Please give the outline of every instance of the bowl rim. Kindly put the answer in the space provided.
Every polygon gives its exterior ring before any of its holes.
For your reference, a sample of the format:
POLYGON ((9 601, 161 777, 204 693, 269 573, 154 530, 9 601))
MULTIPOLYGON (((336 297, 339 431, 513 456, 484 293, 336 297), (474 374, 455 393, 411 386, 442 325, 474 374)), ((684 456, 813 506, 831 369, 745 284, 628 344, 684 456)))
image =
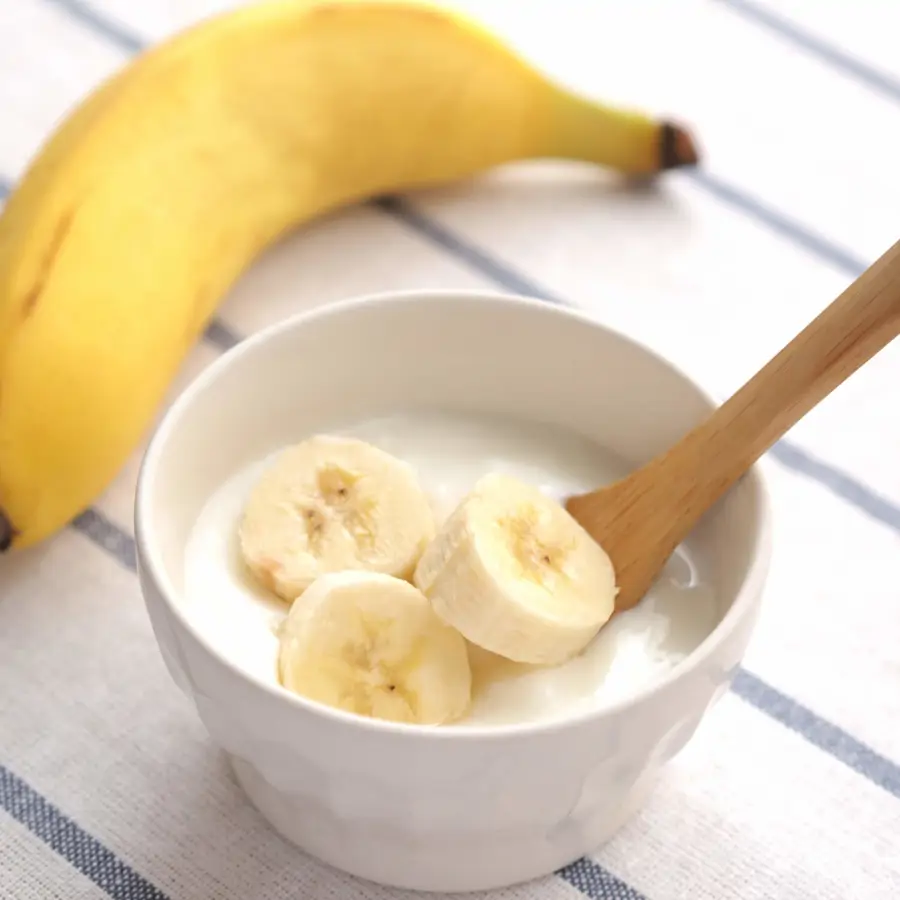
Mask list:
MULTIPOLYGON (((294 693, 278 684, 246 672, 213 646, 187 618, 155 544, 150 519, 150 489, 169 440, 197 395, 245 356, 283 334, 303 329, 316 320, 352 315, 359 307, 416 305, 462 301, 499 303, 572 319, 587 327, 599 330, 649 356, 676 377, 688 383, 714 409, 720 402, 680 367, 643 342, 600 321, 593 313, 566 303, 489 289, 411 289, 355 295, 295 314, 259 330, 221 354, 178 394, 153 428, 139 466, 134 505, 135 545, 140 568, 151 580, 168 614, 205 654, 239 681, 283 704, 289 715, 301 713, 329 721, 334 725, 422 739, 449 741, 495 740, 561 732, 612 717, 642 705, 672 689, 716 654, 719 648, 760 605, 772 555, 772 505, 765 458, 756 462, 745 475, 756 495, 759 515, 752 537, 753 556, 728 611, 701 643, 668 671, 632 693, 592 708, 549 720, 457 727, 443 727, 380 720, 337 709, 294 693)), ((149 602, 142 584, 145 603, 149 602)))

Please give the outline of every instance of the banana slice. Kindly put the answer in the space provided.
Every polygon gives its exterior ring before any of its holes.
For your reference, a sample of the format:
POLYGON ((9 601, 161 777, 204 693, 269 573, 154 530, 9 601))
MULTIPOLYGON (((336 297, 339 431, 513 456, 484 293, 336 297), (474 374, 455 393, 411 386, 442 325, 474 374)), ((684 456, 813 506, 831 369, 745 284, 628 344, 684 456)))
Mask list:
POLYGON ((288 690, 333 707, 366 716, 400 722, 434 725, 455 721, 466 713, 471 700, 471 673, 465 641, 459 633, 439 619, 422 593, 406 581, 379 573, 348 571, 320 576, 305 592, 301 601, 294 603, 280 630, 279 679, 288 690))
POLYGON ((549 665, 559 664, 578 654, 612 615, 616 593, 614 568, 607 554, 561 505, 538 490, 508 475, 492 474, 483 477, 447 520, 418 563, 413 581, 430 600, 437 614, 472 643, 515 662, 549 665))
POLYGON ((293 601, 321 574, 352 569, 367 570, 409 579, 424 548, 434 536, 435 528, 431 506, 411 466, 370 444, 350 438, 317 435, 283 452, 256 485, 245 507, 239 533, 242 556, 255 577, 284 600, 293 601))

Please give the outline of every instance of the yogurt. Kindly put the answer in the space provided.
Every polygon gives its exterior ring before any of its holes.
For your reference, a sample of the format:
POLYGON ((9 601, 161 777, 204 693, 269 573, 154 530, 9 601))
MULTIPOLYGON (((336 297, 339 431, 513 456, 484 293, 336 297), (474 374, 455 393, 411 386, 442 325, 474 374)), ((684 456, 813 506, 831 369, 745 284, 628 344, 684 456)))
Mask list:
MULTIPOLYGON (((652 589, 636 608, 613 617, 581 655, 559 667, 543 668, 516 664, 470 646, 473 675, 473 702, 467 718, 447 727, 459 728, 553 720, 593 709, 630 695, 658 679, 698 646, 715 626, 719 616, 703 562, 688 544, 678 548, 652 589)), ((367 421, 333 432, 363 439, 415 466, 440 523, 483 474, 502 471, 534 485, 561 501, 572 493, 583 492, 622 477, 628 470, 620 461, 581 436, 546 426, 472 415, 416 412, 367 421)), ((243 567, 236 531, 246 497, 270 459, 263 459, 230 477, 207 501, 192 530, 186 550, 183 601, 185 614, 213 647, 248 674, 277 685, 277 627, 286 614, 288 606, 261 587, 243 567)))

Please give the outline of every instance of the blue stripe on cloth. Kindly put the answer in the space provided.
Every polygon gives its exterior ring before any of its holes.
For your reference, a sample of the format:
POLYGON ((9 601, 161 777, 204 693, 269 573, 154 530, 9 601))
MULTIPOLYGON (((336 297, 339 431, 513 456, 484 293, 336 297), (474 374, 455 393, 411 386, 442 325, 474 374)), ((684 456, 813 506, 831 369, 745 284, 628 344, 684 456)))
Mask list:
POLYGON ((850 476, 812 456, 792 443, 782 440, 773 447, 770 452, 773 458, 783 466, 810 479, 873 519, 900 533, 900 508, 881 495, 877 494, 850 476))
POLYGON ((697 169, 679 173, 693 184, 725 204, 733 207, 802 250, 842 272, 855 278, 868 267, 868 263, 845 249, 835 244, 751 195, 707 171, 697 169))
POLYGON ((79 0, 45 0, 45 2, 61 7, 69 17, 105 39, 111 43, 132 54, 137 53, 146 47, 147 43, 132 32, 123 25, 93 9, 90 5, 79 0))
POLYGON ((73 520, 72 527, 91 541, 129 571, 137 573, 136 545, 132 536, 120 528, 95 508, 88 508, 73 520))
POLYGON ((861 82, 892 100, 900 102, 900 81, 891 76, 872 67, 813 34, 797 24, 760 4, 746 0, 716 0, 738 14, 784 39, 816 57, 831 67, 861 82))
POLYGON ((591 900, 644 900, 644 895, 613 875, 589 858, 583 858, 557 871, 560 877, 591 900))
POLYGON ((564 304, 562 300, 536 284, 523 274, 519 273, 414 208, 398 196, 388 196, 372 202, 376 208, 398 220, 500 286, 514 293, 535 297, 557 304, 564 304))
POLYGON ((737 672, 732 684, 732 691, 743 700, 776 720, 900 800, 900 766, 880 754, 839 727, 824 720, 791 698, 780 693, 751 673, 742 669, 737 672))
POLYGON ((114 900, 168 900, 167 895, 153 885, 65 815, 28 784, 5 767, 0 764, 0 807, 105 892, 114 900))
POLYGON ((217 318, 213 318, 210 322, 206 329, 204 336, 209 343, 223 351, 229 350, 238 344, 243 338, 217 318))

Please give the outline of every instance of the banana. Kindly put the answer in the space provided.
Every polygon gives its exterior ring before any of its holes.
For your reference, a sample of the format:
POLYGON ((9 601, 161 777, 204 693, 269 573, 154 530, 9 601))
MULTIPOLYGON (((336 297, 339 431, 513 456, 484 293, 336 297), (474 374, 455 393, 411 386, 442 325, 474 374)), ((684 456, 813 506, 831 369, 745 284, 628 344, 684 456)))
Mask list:
POLYGON ((616 591, 614 567, 606 553, 560 504, 533 487, 507 475, 489 474, 480 479, 444 524, 419 561, 412 581, 431 602, 437 614, 475 645, 515 662, 542 665, 559 665, 581 652, 613 613, 616 591))
POLYGON ((320 434, 283 451, 263 475, 247 500, 239 528, 241 551, 247 566, 264 585, 288 602, 299 597, 320 574, 358 568, 408 579, 426 546, 435 534, 432 508, 412 466, 363 441, 320 434))
POLYGON ((433 725, 447 724, 464 716, 471 701, 471 674, 464 638, 436 616, 427 599, 410 583, 383 574, 367 572, 337 572, 320 576, 291 608, 280 629, 278 668, 283 687, 320 703, 365 716, 400 722, 433 725))
POLYGON ((229 288, 259 253, 284 232, 335 208, 383 193, 444 183, 516 160, 552 158, 588 161, 626 174, 645 175, 698 161, 689 133, 668 122, 577 96, 550 81, 481 27, 456 13, 416 0, 277 0, 246 6, 204 21, 136 58, 84 101, 41 148, 0 217, 0 550, 32 546, 67 523, 103 491, 144 437, 178 369, 229 288))

